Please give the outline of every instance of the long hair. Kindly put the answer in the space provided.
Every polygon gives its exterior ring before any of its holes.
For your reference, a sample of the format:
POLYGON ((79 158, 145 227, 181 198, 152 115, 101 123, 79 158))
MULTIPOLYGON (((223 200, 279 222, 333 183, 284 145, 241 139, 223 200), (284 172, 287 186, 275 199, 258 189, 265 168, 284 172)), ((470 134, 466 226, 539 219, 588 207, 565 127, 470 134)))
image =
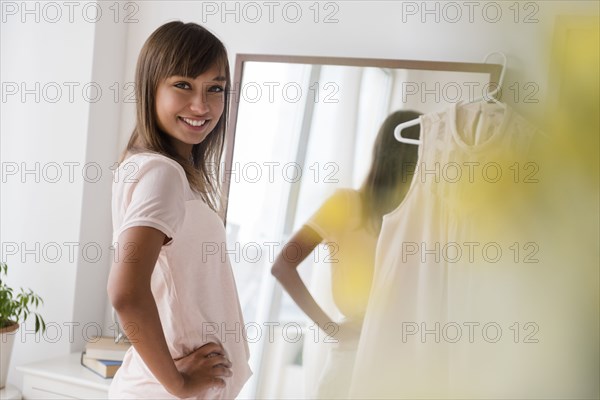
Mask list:
MULTIPOLYGON (((375 141, 372 154, 372 162, 368 174, 359 191, 362 202, 362 225, 376 233, 381 229, 383 215, 387 214, 398 206, 406 194, 410 186, 418 159, 418 146, 399 142, 394 138, 394 129, 398 124, 418 118, 420 114, 413 111, 396 111, 387 117, 380 128, 375 141)), ((403 129, 402 136, 408 138, 419 139, 420 125, 403 129)))
POLYGON ((141 50, 138 58, 135 77, 135 92, 137 101, 136 116, 136 124, 126 148, 119 161, 124 159, 127 153, 152 152, 160 153, 178 162, 183 168, 192 189, 198 192, 204 201, 214 210, 218 212, 221 192, 220 185, 220 162, 224 144, 229 102, 230 72, 227 52, 222 42, 205 28, 197 24, 175 21, 164 24, 154 31, 146 41, 141 50), (177 153, 168 135, 158 127, 156 111, 156 93, 159 83, 170 76, 177 75, 194 78, 208 70, 214 66, 224 71, 226 79, 226 88, 224 92, 224 110, 215 128, 202 142, 193 146, 191 160, 186 159, 177 153))

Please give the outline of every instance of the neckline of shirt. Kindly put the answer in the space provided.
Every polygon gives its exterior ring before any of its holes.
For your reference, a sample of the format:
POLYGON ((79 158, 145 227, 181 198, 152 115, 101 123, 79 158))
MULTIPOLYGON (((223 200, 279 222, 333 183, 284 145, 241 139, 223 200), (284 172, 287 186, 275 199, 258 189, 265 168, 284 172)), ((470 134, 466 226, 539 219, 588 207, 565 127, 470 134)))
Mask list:
POLYGON ((471 152, 477 152, 486 150, 488 148, 502 137, 505 131, 511 116, 511 111, 509 107, 501 108, 501 106, 490 104, 484 102, 476 103, 481 109, 482 114, 484 114, 492 109, 502 108, 503 114, 501 125, 488 139, 481 143, 470 144, 466 143, 462 137, 458 132, 457 125, 457 115, 460 107, 471 105, 472 103, 464 104, 460 102, 458 103, 453 103, 446 111, 449 118, 449 125, 455 142, 462 148, 471 152))

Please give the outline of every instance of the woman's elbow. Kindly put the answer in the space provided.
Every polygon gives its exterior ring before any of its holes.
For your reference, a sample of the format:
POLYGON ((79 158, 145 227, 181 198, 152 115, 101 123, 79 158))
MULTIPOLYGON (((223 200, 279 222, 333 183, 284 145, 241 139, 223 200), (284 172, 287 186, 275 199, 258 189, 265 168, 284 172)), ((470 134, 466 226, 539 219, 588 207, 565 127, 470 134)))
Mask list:
POLYGON ((113 308, 118 312, 132 306, 132 303, 135 303, 136 294, 121 281, 111 274, 109 277, 107 285, 107 292, 109 300, 113 308))
POLYGON ((278 278, 281 272, 281 270, 278 264, 274 264, 271 268, 271 274, 276 278, 278 278))
POLYGON ((284 264, 277 260, 276 261, 271 268, 271 273, 276 279, 280 280, 284 276, 288 269, 284 264))
POLYGON ((117 285, 112 285, 109 280, 109 284, 107 286, 107 291, 109 300, 112 306, 116 311, 120 311, 126 307, 127 303, 127 296, 122 289, 118 288, 117 285))

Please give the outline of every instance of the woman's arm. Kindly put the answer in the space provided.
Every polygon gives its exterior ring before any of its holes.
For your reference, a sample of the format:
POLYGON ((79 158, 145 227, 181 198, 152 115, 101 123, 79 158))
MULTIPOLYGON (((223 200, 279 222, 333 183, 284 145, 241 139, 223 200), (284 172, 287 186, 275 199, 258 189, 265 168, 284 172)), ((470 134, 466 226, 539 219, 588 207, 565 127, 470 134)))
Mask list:
POLYGON ((298 273, 297 268, 302 261, 313 251, 316 246, 322 242, 323 238, 313 230, 307 226, 303 226, 300 230, 293 235, 277 257, 271 270, 272 273, 302 310, 322 329, 326 329, 327 326, 332 324, 333 320, 327 315, 317 303, 312 296, 298 273), (289 250, 290 257, 287 256, 289 250))
POLYGON ((134 347, 157 380, 172 394, 181 397, 199 394, 211 389, 225 386, 223 381, 218 376, 231 376, 230 363, 224 357, 222 348, 215 344, 204 346, 191 355, 196 361, 196 368, 186 368, 183 375, 178 369, 169 352, 160 320, 157 307, 151 289, 151 276, 161 248, 167 236, 157 229, 139 226, 127 229, 120 236, 118 242, 118 251, 119 259, 115 261, 110 272, 107 289, 110 300, 118 315, 124 330, 134 347), (206 358, 207 352, 219 354, 218 356, 206 358))

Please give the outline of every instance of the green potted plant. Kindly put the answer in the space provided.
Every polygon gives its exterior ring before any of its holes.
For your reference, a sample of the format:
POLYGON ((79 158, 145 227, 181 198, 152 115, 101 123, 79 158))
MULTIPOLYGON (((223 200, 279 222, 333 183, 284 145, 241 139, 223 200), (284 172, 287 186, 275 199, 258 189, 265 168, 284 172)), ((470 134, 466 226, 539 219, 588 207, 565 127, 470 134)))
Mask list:
POLYGON ((18 330, 20 322, 24 322, 30 314, 35 316, 35 332, 41 331, 44 332, 46 328, 45 320, 37 313, 30 310, 36 308, 41 304, 43 304, 43 300, 29 289, 27 291, 22 288, 18 294, 13 294, 13 289, 6 284, 5 279, 7 275, 8 266, 5 262, 0 262, 0 350, 0 390, 5 386, 8 372, 8 368, 16 331, 18 330))

